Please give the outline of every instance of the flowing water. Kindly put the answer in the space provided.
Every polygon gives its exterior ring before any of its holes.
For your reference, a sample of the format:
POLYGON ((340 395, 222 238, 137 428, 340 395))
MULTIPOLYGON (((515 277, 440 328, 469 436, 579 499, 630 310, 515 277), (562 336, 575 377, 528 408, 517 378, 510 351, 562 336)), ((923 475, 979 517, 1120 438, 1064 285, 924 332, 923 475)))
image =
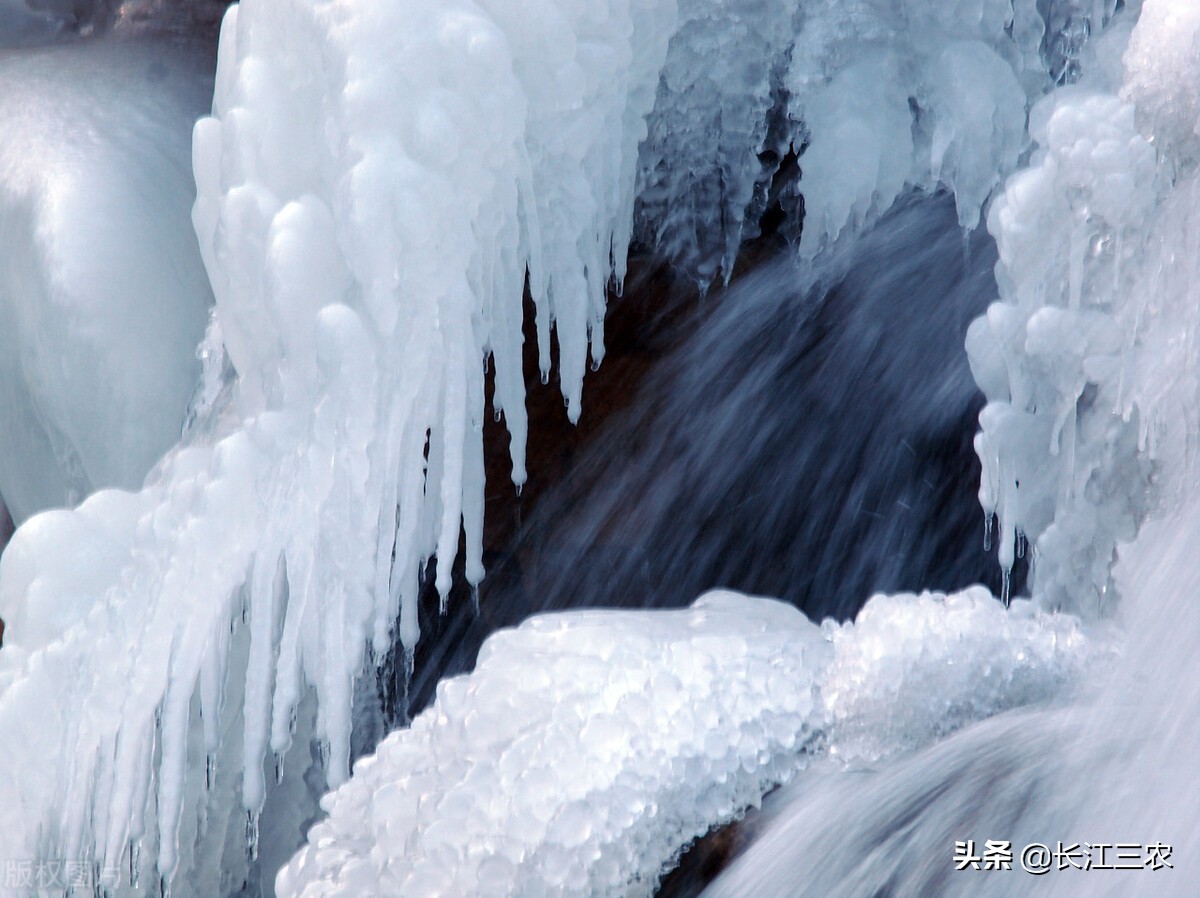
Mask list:
POLYGON ((481 640, 498 627, 515 625, 533 612, 590 606, 680 607, 714 586, 779 597, 798 605, 811 619, 850 618, 874 592, 950 590, 981 582, 999 590, 995 555, 984 551, 983 519, 976 496, 980 468, 971 443, 982 403, 961 346, 968 325, 995 297, 995 247, 985 230, 962 231, 950 196, 910 194, 870 231, 827 261, 810 288, 786 246, 721 292, 678 314, 688 330, 639 387, 627 410, 600 430, 574 458, 569 476, 548 491, 511 541, 496 552, 477 612, 470 602, 452 602, 446 618, 431 620, 416 660, 413 711, 426 704, 438 678, 470 668, 481 640))

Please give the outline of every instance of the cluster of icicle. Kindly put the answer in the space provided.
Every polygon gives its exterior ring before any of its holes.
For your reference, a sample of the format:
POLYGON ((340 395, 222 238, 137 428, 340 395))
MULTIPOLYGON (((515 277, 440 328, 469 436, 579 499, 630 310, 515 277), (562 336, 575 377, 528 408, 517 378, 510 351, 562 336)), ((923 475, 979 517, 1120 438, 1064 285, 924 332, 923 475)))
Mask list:
POLYGON ((1191 71, 1200 14, 1191 5, 1166 2, 1147 7, 1135 33, 1129 9, 1092 42, 1078 84, 1050 95, 1032 109, 1030 131, 1038 146, 1027 169, 1012 178, 990 209, 989 227, 998 242, 1000 299, 970 329, 967 345, 976 379, 988 398, 976 444, 983 466, 980 496, 989 529, 998 520, 1000 562, 1007 578, 1016 557, 1032 547, 1034 594, 1048 606, 1090 616, 1109 614, 1115 606, 1111 569, 1119 543, 1133 538, 1153 499, 1153 474, 1162 453, 1188 454, 1196 420, 1194 383, 1196 304, 1195 267, 1197 226, 1191 202, 1197 156, 1197 134, 1178 122, 1196 122, 1197 90, 1178 74, 1191 71))
POLYGON ((877 596, 852 623, 815 625, 788 604, 729 593, 709 593, 687 610, 646 612, 591 611, 539 616, 486 642, 474 673, 440 683, 435 705, 357 764, 350 781, 321 800, 328 817, 310 830, 306 845, 278 875, 278 895, 311 898, 370 894, 516 896, 651 896, 663 870, 686 843, 759 803, 763 792, 828 754, 871 766, 1001 710, 1069 693, 1109 646, 1085 639, 1075 618, 1042 613, 1022 601, 1009 613, 980 586, 957 595, 877 596))
POLYGON ((1015 166, 1024 147, 1027 99, 1039 96, 1050 84, 1041 49, 1045 39, 1058 46, 1033 0, 960 0, 948 3, 925 0, 822 0, 722 3, 682 0, 680 30, 672 41, 639 170, 639 231, 645 239, 686 264, 703 286, 722 273, 727 281, 742 237, 753 236, 768 199, 778 199, 789 212, 794 236, 803 220, 802 253, 810 259, 844 233, 851 234, 889 208, 905 187, 945 185, 956 193, 961 223, 973 228, 988 195, 1015 166), (803 207, 792 183, 777 197, 770 194, 774 163, 791 149, 801 152, 803 207))
POLYGON ((760 177, 770 73, 778 71, 804 139, 808 255, 887 208, 906 182, 953 187, 966 224, 1024 146, 1024 98, 1043 78, 1036 56, 1043 30, 1032 0, 873 0, 808 3, 796 11, 796 40, 769 35, 789 67, 729 64, 719 92, 694 74, 704 57, 744 61, 746 48, 787 22, 770 3, 676 5, 672 0, 424 0, 418 3, 246 0, 223 23, 213 114, 195 128, 196 228, 216 301, 194 439, 168 454, 139 493, 99 492, 75 510, 38 516, 19 529, 0 566, 0 610, 9 626, 0 663, 0 728, 7 762, 0 774, 0 829, 12 856, 87 858, 108 872, 139 851, 168 883, 204 834, 179 835, 198 775, 235 789, 252 830, 269 791, 262 763, 270 751, 285 757, 309 695, 329 784, 347 777, 355 678, 397 635, 410 651, 419 636, 416 600, 422 564, 437 558, 437 587, 446 596, 461 532, 465 531, 467 580, 481 579, 483 366, 495 364, 495 408, 509 426, 514 483, 525 480, 521 316, 526 279, 536 307, 541 372, 548 376, 553 324, 567 412, 577 419, 587 355, 600 362, 605 289, 621 279, 632 226, 639 143, 654 129, 640 170, 673 172, 656 194, 702 229, 725 227, 760 177), (688 179, 707 158, 706 172, 728 167, 738 185, 717 210, 688 179), (751 38, 711 31, 739 18, 760 23, 751 38), (647 128, 650 120, 693 122, 692 128, 647 128))
POLYGON ((10 635, 0 660, 0 727, 9 745, 0 790, 0 827, 10 856, 87 858, 111 872, 143 838, 167 882, 190 847, 178 839, 191 758, 226 756, 240 742, 242 802, 252 823, 264 800, 263 757, 289 748, 300 699, 312 688, 320 702, 314 737, 325 745, 330 783, 348 776, 351 694, 369 644, 381 652, 391 644, 395 619, 406 647, 417 640, 416 599, 421 561, 437 555, 439 588, 446 594, 461 529, 466 529, 466 578, 480 581, 484 357, 496 362, 496 410, 508 418, 516 483, 525 479, 521 314, 526 272, 537 309, 543 373, 549 369, 550 323, 556 323, 560 370, 571 417, 576 417, 589 344, 596 360, 609 273, 620 278, 631 223, 636 155, 675 18, 673 4, 656 2, 526 3, 345 3, 247 0, 224 20, 213 115, 195 127, 196 228, 217 303, 206 355, 237 372, 231 402, 211 436, 169 454, 140 493, 99 492, 77 509, 32 518, 5 553, 0 598, 10 635), (222 704, 241 704, 244 727, 232 742, 221 733, 222 704), (248 640, 244 669, 229 670, 231 650, 248 640))

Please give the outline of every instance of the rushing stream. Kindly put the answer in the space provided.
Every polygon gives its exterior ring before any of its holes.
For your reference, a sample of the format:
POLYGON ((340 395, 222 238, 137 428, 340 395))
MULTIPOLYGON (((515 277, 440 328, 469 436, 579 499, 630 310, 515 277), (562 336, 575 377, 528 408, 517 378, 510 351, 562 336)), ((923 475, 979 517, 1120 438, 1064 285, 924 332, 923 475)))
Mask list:
POLYGON ((995 296, 995 249, 985 231, 962 234, 947 195, 907 197, 851 247, 826 263, 826 282, 809 288, 787 249, 683 315, 685 336, 639 387, 629 409, 611 422, 573 459, 568 479, 538 503, 502 556, 495 587, 485 582, 477 615, 469 601, 450 606, 448 619, 431 621, 437 635, 417 657, 414 710, 424 705, 438 678, 470 668, 481 639, 499 627, 515 625, 534 612, 587 606, 681 607, 714 586, 784 598, 815 620, 851 618, 873 593, 926 589, 956 590, 978 582, 1000 588, 995 556, 983 550, 983 524, 976 497, 979 469, 972 442, 982 401, 960 346, 968 325, 995 296))

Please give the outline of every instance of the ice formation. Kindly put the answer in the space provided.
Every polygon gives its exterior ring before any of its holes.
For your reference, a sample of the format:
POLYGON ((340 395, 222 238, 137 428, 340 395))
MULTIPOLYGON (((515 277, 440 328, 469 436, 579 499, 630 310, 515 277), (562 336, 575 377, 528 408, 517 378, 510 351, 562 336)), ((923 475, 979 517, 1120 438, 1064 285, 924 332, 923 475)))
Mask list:
POLYGON ((1152 474, 1168 455, 1186 452, 1195 423, 1194 340, 1177 335, 1195 333, 1195 300, 1191 242, 1177 243, 1194 230, 1190 165, 1195 141, 1192 124, 1181 130, 1178 123, 1196 121, 1192 81, 1176 72, 1168 91, 1159 60, 1182 60, 1194 43, 1198 20, 1189 6, 1148 5, 1126 56, 1126 85, 1120 97, 1104 89, 1117 78, 1102 69, 1040 102, 1031 112, 1031 133, 1038 146, 1027 169, 1011 178, 989 213, 989 227, 998 242, 1001 300, 973 324, 966 343, 977 380, 989 399, 975 443, 985 468, 979 495, 986 514, 999 520, 1001 562, 1007 572, 1028 542, 1035 558, 1033 594, 1050 606, 1096 616, 1113 611, 1111 568, 1118 543, 1132 539, 1150 507, 1152 474))
POLYGON ((1013 169, 1025 144, 1026 92, 1035 97, 1046 84, 1038 49, 1044 26, 1032 3, 989 2, 939 3, 826 0, 806 5, 787 81, 791 117, 804 123, 809 145, 801 158, 805 216, 802 250, 807 256, 890 207, 906 183, 932 187, 939 182, 955 191, 962 225, 974 226, 982 204, 1006 172, 1013 169))
POLYGON ((638 209, 640 232, 706 286, 720 273, 728 282, 747 221, 752 225, 762 211, 773 170, 758 161, 758 154, 769 149, 778 155, 787 150, 787 132, 769 133, 774 119, 779 119, 780 81, 794 39, 798 0, 736 0, 717 4, 706 0, 681 0, 679 27, 671 41, 658 89, 658 98, 639 160, 638 209))
POLYGON ((223 365, 236 372, 231 407, 206 389, 195 412, 204 422, 188 446, 171 453, 139 494, 97 493, 76 511, 45 514, 21 529, 2 559, 0 610, 11 624, 0 663, 0 715, 5 733, 46 726, 47 737, 22 740, 0 772, 0 820, 12 851, 32 857, 57 848, 112 870, 142 837, 149 783, 159 872, 169 881, 187 848, 178 839, 186 770, 199 738, 211 759, 236 750, 219 730, 229 653, 248 638, 240 745, 243 805, 253 819, 264 801, 263 755, 291 745, 293 716, 307 686, 320 698, 316 737, 328 745, 328 777, 335 784, 348 774, 351 693, 370 642, 385 649, 398 613, 402 640, 415 640, 418 568, 436 552, 439 588, 447 591, 461 528, 467 532, 467 579, 481 579, 483 361, 495 356, 498 401, 511 431, 515 481, 524 480, 520 308, 526 270, 537 305, 543 369, 548 371, 551 322, 557 326, 558 363, 571 416, 576 416, 589 347, 598 360, 604 293, 611 271, 620 277, 632 214, 636 150, 675 17, 670 3, 540 4, 311 5, 263 0, 232 9, 223 26, 214 110, 195 130, 196 228, 216 300, 206 384, 219 384, 223 365), (48 749, 69 774, 30 776, 48 749), (239 613, 250 623, 232 639, 224 636, 239 613), (124 647, 119 664, 110 655, 113 641, 124 647), (63 564, 81 552, 87 564, 63 564))
MULTIPOLYGON (((418 572, 433 558, 444 597, 463 532, 467 581, 481 580, 483 364, 495 361, 496 409, 507 419, 515 484, 525 480, 521 305, 526 279, 536 307, 541 372, 548 377, 553 327, 567 413, 577 419, 587 358, 600 362, 605 287, 621 280, 632 224, 639 141, 652 134, 642 172, 675 154, 662 122, 722 122, 695 166, 731 173, 726 194, 693 189, 687 177, 655 182, 663 208, 727 261, 745 202, 753 202, 773 96, 789 95, 788 116, 808 141, 802 185, 808 222, 801 251, 809 256, 887 208, 905 183, 953 188, 963 224, 973 224, 987 195, 1025 148, 1024 103, 1047 82, 1037 51, 1043 35, 1033 2, 908 0, 806 4, 795 43, 778 34, 780 9, 748 2, 739 12, 760 26, 729 42, 705 29, 730 23, 716 7, 659 0, 598 0, 568 3, 441 0, 401 4, 247 0, 224 19, 213 114, 194 129, 195 226, 216 303, 192 433, 137 493, 100 491, 76 509, 37 516, 19 530, 0 563, 0 614, 10 624, 0 662, 0 729, 7 743, 0 775, 0 827, 11 855, 85 857, 111 872, 142 850, 166 883, 208 849, 187 816, 199 768, 239 771, 237 802, 251 832, 271 788, 264 758, 286 754, 314 708, 312 728, 331 785, 349 776, 351 695, 363 667, 397 635, 410 650, 417 639, 418 572), (716 90, 694 70, 708 40, 716 53, 779 52, 779 64, 734 66, 716 90)), ((1046 694, 1062 673, 1052 651, 1014 656, 1035 669, 1031 680, 954 680, 951 722, 1046 694)), ((928 738, 953 724, 917 711, 878 723, 890 736, 870 747, 878 707, 845 704, 853 755, 928 738)), ((1000 664, 1026 638, 1041 646, 1048 618, 1004 614, 974 596, 989 632, 980 651, 1000 664)), ((1115 138, 1140 147, 1130 114, 1097 99, 1104 114, 1086 151, 1103 162, 1115 138)), ((1137 510, 1115 489, 1104 492, 1103 535, 1125 533, 1137 510)), ((1069 166, 1072 142, 1054 144, 1059 113, 1034 118, 1048 148, 1036 164, 1069 166)), ((1036 535, 1033 516, 995 487, 1004 528, 1036 535)), ((1029 446, 1019 438, 1014 461, 1000 431, 984 423, 998 464, 1020 464, 1029 446)), ((1071 395, 1073 368, 1055 355, 1052 398, 1071 395)), ((1136 173, 1117 180, 1135 202, 1146 186, 1136 173)), ((643 874, 651 877, 671 852, 660 841, 643 874)), ((1077 539, 1066 508, 1053 519, 1068 542, 1077 539)), ((1132 459, 1124 436, 1102 445, 1112 455, 1132 459)), ((676 839, 706 826, 694 808, 676 839)), ((1026 364, 1000 341, 1004 370, 1026 364)), ((1084 226, 1057 231, 1090 244, 1084 226)), ((1048 447, 1055 424, 1033 435, 1048 447)), ((1100 321, 1095 352, 1109 347, 1100 321)), ((731 701, 742 682, 730 672, 731 701)))
MULTIPOLYGON (((754 234, 768 197, 775 161, 791 150, 800 152, 802 212, 795 185, 785 186, 796 235, 803 220, 802 254, 811 258, 844 233, 850 235, 890 207, 906 186, 946 186, 956 193, 961 224, 973 228, 989 195, 1016 163, 1026 144, 1026 106, 1051 85, 1041 52, 1046 26, 1034 0, 965 0, 953 4, 918 0, 824 0, 777 2, 684 0, 680 5, 681 27, 672 39, 640 168, 640 228, 645 238, 685 265, 703 286, 721 272, 727 281, 742 237, 754 234)), ((1071 21, 1102 21, 1105 3, 1071 21)))
POLYGON ((405 895, 537 895, 650 896, 663 869, 687 842, 758 802, 766 787, 784 781, 825 752, 858 763, 875 763, 1006 708, 1068 694, 1104 644, 1086 640, 1073 618, 1037 613, 1027 602, 1010 614, 984 589, 959 594, 876 597, 852 624, 816 626, 790 605, 723 592, 709 593, 686 611, 568 613, 536 617, 487 641, 474 674, 441 682, 434 706, 356 765, 353 779, 321 801, 329 816, 309 832, 307 845, 278 876, 278 895, 312 898, 377 891, 405 895))
POLYGON ((194 352, 212 298, 188 215, 194 197, 189 146, 191 119, 206 108, 211 84, 201 51, 148 41, 130 42, 109 39, 80 45, 4 52, 0 59, 0 272, 0 493, 18 523, 39 510, 78 502, 98 487, 138 488, 152 465, 177 441, 198 368, 194 352))

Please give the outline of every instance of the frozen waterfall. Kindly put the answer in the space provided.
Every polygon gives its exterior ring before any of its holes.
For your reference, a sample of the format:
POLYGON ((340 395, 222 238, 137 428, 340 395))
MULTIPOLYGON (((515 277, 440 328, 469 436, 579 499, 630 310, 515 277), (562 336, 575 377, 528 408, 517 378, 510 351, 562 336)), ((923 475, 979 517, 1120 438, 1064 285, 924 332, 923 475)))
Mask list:
MULTIPOLYGON (((208 103, 203 58, 186 36, 212 4, 97 3, 92 13, 0 0, 0 493, 19 526, 0 558, 0 863, 76 863, 97 894, 649 895, 688 842, 769 799, 756 842, 712 888, 712 894, 930 894, 1123 889, 1123 881, 953 871, 954 841, 966 838, 1160 840, 1174 844, 1178 868, 1153 881, 1155 894, 1187 894, 1200 840, 1190 816, 1188 651, 1195 632, 1188 541, 1195 528, 1197 164, 1200 159, 1200 17, 1189 0, 376 0, 243 0, 223 17, 211 109, 190 131, 194 205, 187 170, 188 128, 208 103), (527 377, 556 378, 568 419, 586 415, 584 372, 605 360, 605 308, 626 282, 630 245, 671 261, 702 294, 731 281, 742 244, 780 217, 795 295, 818 306, 861 265, 903 267, 904 244, 872 236, 897 226, 909 197, 938 192, 962 230, 963 283, 982 242, 994 241, 996 302, 967 330, 964 356, 982 393, 978 532, 995 539, 1004 586, 873 596, 852 621, 814 623, 789 605, 718 590, 677 611, 577 611, 533 618, 486 641, 472 673, 439 683, 434 704, 351 766, 381 719, 376 673, 390 651, 403 671, 430 634, 419 605, 427 570, 445 613, 457 575, 472 589, 484 580, 485 418, 505 422, 511 491, 527 482, 527 377), (1133 799, 1084 785, 1120 780, 1122 762, 1147 770, 1133 799), (1179 708, 1137 687, 1166 673, 1184 683, 1179 708), (1017 559, 1030 568, 1030 598, 1011 595, 1017 559), (523 367, 527 306, 537 365, 523 367), (1053 757, 1073 782, 1055 789, 1053 757)), ((869 348, 907 361, 876 369, 895 379, 928 355, 865 308, 851 326, 883 330, 869 348)), ((833 338, 810 377, 850 376, 833 338)), ((815 312, 787 319, 817 345, 827 321, 815 312)), ((644 488, 705 489, 695 470, 644 488)), ((577 590, 631 592, 624 578, 580 581, 577 590)), ((699 368, 718 356, 701 342, 678 357, 699 368)), ((959 382, 930 401, 962 402, 959 382)), ((841 393, 835 415, 857 413, 841 393)))

